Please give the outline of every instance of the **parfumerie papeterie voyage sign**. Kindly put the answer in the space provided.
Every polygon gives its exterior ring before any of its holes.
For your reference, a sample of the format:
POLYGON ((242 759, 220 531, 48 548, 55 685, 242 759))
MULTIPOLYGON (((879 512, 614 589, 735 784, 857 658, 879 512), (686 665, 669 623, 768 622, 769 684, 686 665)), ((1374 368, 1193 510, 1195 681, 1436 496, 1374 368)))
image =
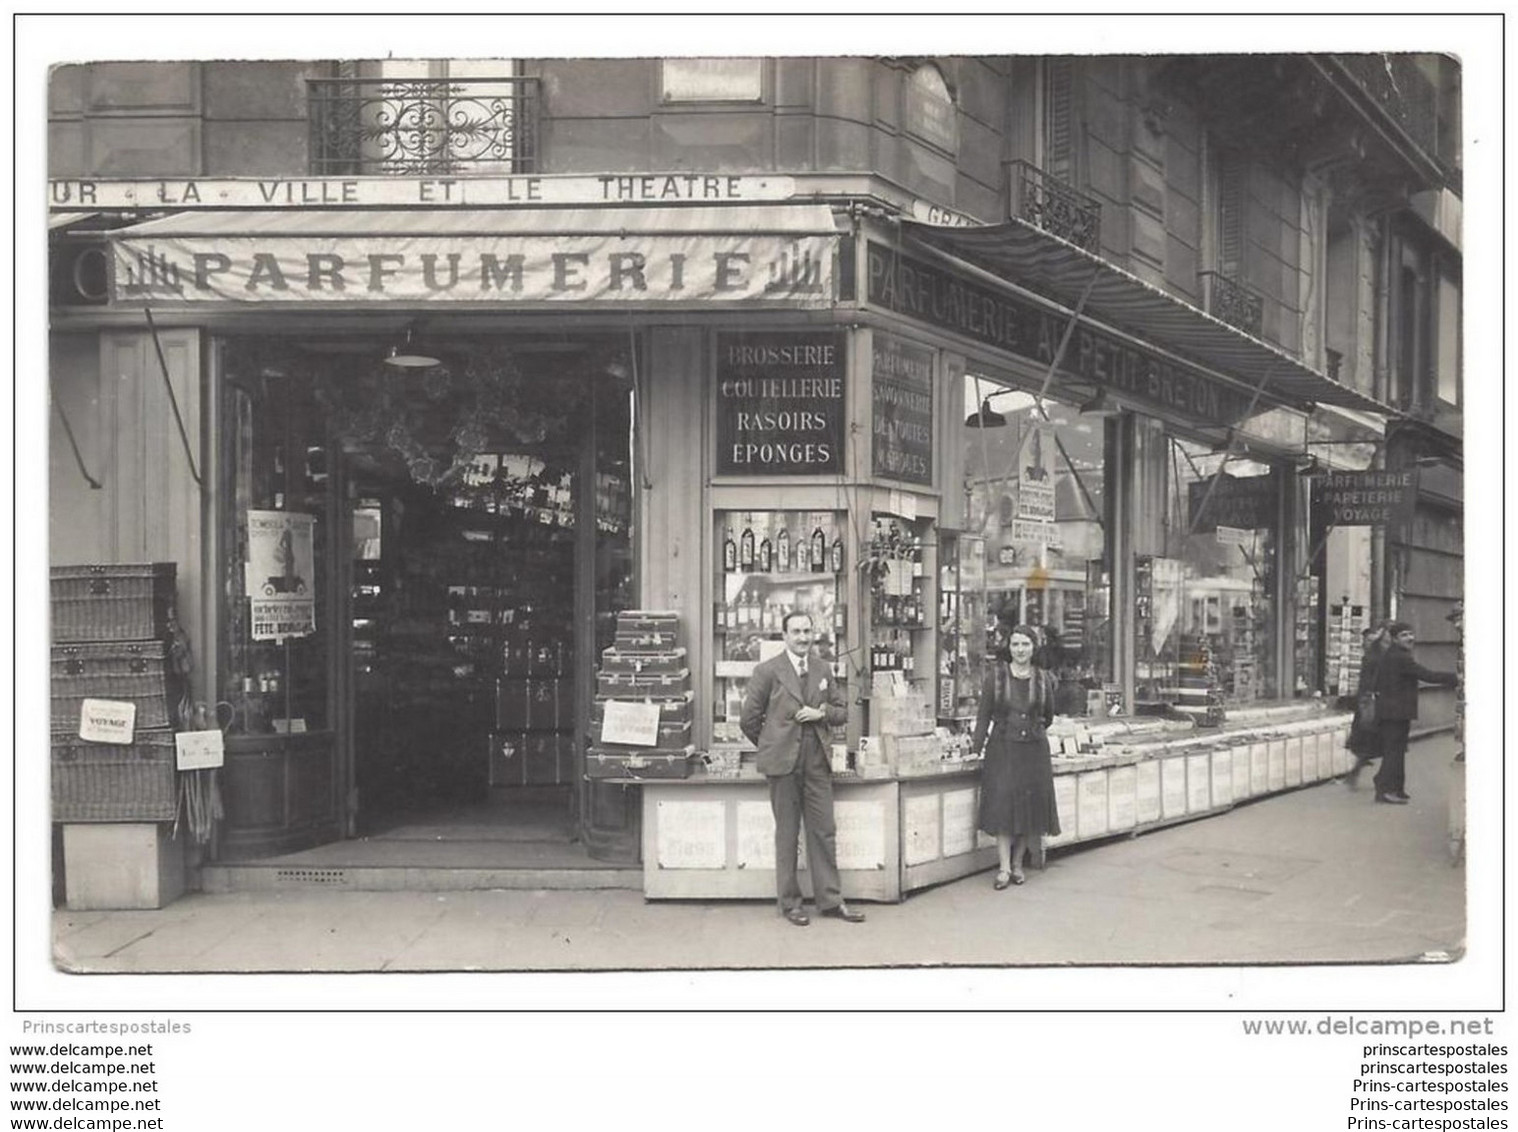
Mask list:
POLYGON ((723 475, 836 475, 843 470, 844 406, 843 348, 839 334, 831 332, 721 333, 717 345, 717 473, 723 475))
POLYGON ((1417 474, 1415 469, 1371 470, 1357 472, 1337 471, 1313 480, 1312 501, 1319 521, 1330 526, 1384 526, 1405 523, 1412 513, 1417 493, 1417 474))

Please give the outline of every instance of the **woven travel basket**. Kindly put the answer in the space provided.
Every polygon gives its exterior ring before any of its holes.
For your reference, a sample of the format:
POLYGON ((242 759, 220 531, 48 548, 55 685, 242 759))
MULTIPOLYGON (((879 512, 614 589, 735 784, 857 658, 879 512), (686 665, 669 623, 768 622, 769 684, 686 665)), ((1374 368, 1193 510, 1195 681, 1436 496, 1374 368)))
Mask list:
POLYGON ((90 743, 71 736, 52 736, 51 787, 53 821, 66 823, 173 821, 177 808, 176 756, 174 735, 171 731, 137 732, 132 745, 90 743))
POLYGON ((167 635, 173 623, 176 572, 174 563, 57 566, 51 569, 50 591, 53 643, 93 641, 149 640, 167 635))
POLYGON ((173 702, 177 696, 176 682, 168 670, 168 644, 162 641, 136 641, 56 645, 51 651, 51 731, 75 734, 79 727, 82 701, 86 698, 133 702, 136 706, 135 726, 142 731, 172 727, 173 702))

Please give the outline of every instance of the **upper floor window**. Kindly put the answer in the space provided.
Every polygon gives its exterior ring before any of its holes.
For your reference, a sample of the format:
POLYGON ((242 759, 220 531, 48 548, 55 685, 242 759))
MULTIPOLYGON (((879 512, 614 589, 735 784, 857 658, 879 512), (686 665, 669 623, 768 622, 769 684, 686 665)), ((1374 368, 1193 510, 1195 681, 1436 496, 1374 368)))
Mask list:
POLYGON ((507 174, 535 171, 538 158, 538 82, 518 75, 512 60, 456 59, 452 60, 392 60, 340 63, 333 78, 308 80, 311 170, 318 175, 375 174, 423 175, 462 173, 507 174))
POLYGON ((958 153, 958 113, 953 94, 938 67, 930 63, 919 65, 911 74, 905 86, 903 121, 908 133, 946 152, 958 153))
POLYGON ((1461 405, 1461 356, 1460 323, 1462 299, 1460 281, 1448 265, 1441 265, 1438 276, 1436 319, 1436 395, 1439 401, 1455 406, 1461 405))
POLYGON ((668 103, 711 102, 756 102, 761 100, 763 92, 763 72, 761 58, 669 58, 661 61, 661 101, 668 103))
POLYGON ((1219 319, 1257 337, 1262 333, 1263 302, 1260 296, 1244 285, 1246 238, 1246 210, 1249 164, 1246 155, 1237 149, 1214 145, 1204 137, 1201 269, 1199 273, 1205 309, 1219 319))
POLYGON ((1076 146, 1074 60, 1055 56, 1044 61, 1041 95, 1042 101, 1042 149, 1040 165, 1047 174, 1072 186, 1076 181, 1077 150, 1076 146))
POLYGON ((1079 190, 1075 69, 1075 60, 1055 57, 1041 60, 1023 88, 1032 114, 1022 120, 1024 144, 1013 150, 1031 158, 1018 157, 1008 163, 1009 213, 1092 253, 1101 249, 1101 202, 1079 190))

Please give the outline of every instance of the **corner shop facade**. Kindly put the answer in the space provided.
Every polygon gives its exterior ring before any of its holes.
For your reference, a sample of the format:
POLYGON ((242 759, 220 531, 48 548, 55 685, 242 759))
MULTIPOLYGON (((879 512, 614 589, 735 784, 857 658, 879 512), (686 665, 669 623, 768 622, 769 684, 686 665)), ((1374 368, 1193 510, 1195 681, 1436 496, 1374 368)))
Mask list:
MULTIPOLYGON (((1326 435, 1350 444, 1373 440, 1377 405, 1059 240, 1017 222, 983 230, 905 222, 866 199, 815 200, 791 177, 680 176, 706 199, 676 207, 587 206, 606 178, 534 178, 561 206, 513 201, 513 181, 467 181, 453 207, 398 206, 431 190, 398 178, 303 181, 279 209, 254 182, 189 183, 200 203, 244 193, 248 209, 189 208, 115 232, 107 301, 56 319, 52 382, 63 409, 103 422, 118 438, 102 499, 79 498, 118 531, 117 546, 173 546, 196 663, 194 696, 231 718, 224 853, 271 855, 361 832, 371 811, 430 790, 443 806, 478 788, 553 787, 575 793, 582 837, 597 855, 660 861, 658 793, 745 791, 716 776, 677 787, 583 779, 596 667, 609 618, 622 607, 678 611, 694 700, 693 744, 716 755, 730 742, 734 697, 783 608, 807 607, 831 629, 830 648, 853 701, 846 747, 881 733, 887 683, 925 696, 932 721, 953 727, 970 710, 985 618, 1006 601, 1069 640, 1071 715, 1095 709, 1129 720, 1142 705, 1180 698, 1182 637, 1245 609, 1249 655, 1231 657, 1228 711, 1269 725, 1268 702, 1290 703, 1319 659, 1299 648, 1300 579, 1310 558, 1306 485, 1292 474, 1316 402, 1350 409, 1326 435), (251 578, 250 513, 310 515, 310 622, 260 626, 251 578), (1247 532, 1251 577, 1214 562, 1191 610, 1157 532, 1169 527, 1177 547, 1222 529, 1247 532), (408 333, 453 376, 387 372, 384 351, 408 333), (1021 417, 1006 433, 964 428, 965 408, 989 399, 1021 417), (1219 447, 1249 464, 1250 491, 1217 476, 1219 447), (1052 472, 1047 494, 1013 465, 1052 472), (1022 464, 1036 438, 1048 461, 1022 464)), ((869 871, 904 858, 906 777, 857 784, 876 793, 869 871)), ((727 894, 736 863, 691 865, 696 886, 670 895, 727 894)), ((959 813, 970 771, 949 765, 932 808, 959 813)), ((133 208, 140 184, 96 184, 91 205, 133 208)), ((721 839, 741 841, 745 797, 723 799, 721 839)), ((950 854, 924 884, 976 865, 974 839, 950 854)), ((1192 672, 1201 704, 1213 675, 1192 672)))

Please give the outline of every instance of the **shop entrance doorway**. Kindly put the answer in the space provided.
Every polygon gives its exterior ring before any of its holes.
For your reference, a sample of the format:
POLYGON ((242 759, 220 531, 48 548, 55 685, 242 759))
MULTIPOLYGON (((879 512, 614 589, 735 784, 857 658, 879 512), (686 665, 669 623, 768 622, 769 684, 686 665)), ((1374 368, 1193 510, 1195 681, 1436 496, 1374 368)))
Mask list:
POLYGON ((616 610, 632 605, 629 391, 613 351, 576 343, 534 348, 495 344, 457 351, 445 366, 400 377, 410 388, 387 390, 388 421, 358 405, 335 412, 333 422, 346 467, 346 515, 350 537, 348 679, 352 832, 363 836, 436 841, 595 842, 594 819, 582 797, 583 737, 587 730, 595 657, 611 641, 616 610))

